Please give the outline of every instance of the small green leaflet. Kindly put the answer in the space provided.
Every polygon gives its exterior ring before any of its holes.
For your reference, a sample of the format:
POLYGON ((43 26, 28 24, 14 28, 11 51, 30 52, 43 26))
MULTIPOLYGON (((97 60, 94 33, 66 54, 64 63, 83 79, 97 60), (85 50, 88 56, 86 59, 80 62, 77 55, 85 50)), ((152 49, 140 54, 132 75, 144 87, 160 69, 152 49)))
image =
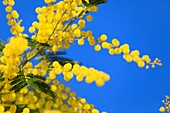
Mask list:
POLYGON ((0 81, 4 81, 4 79, 2 75, 2 73, 0 73, 0 81))
POLYGON ((89 3, 88 3, 84 0, 82 0, 82 1, 85 6, 89 6, 102 4, 107 2, 107 0, 89 0, 89 3))
POLYGON ((5 43, 6 44, 3 40, 0 39, 0 56, 4 55, 3 54, 2 52, 5 47, 5 43))
POLYGON ((30 39, 32 38, 27 38, 28 42, 28 45, 32 47, 36 47, 34 48, 39 47, 39 45, 43 46, 50 47, 50 45, 45 43, 39 43, 38 41, 34 40, 30 39))

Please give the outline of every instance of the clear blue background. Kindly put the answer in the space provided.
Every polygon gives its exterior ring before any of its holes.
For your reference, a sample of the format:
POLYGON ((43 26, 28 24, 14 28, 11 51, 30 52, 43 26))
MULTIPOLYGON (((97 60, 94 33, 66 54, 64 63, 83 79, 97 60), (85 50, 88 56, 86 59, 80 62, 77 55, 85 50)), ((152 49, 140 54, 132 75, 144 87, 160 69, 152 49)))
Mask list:
MULTIPOLYGON (((79 83, 74 79, 69 82, 65 84, 71 87, 73 91, 76 91, 78 96, 87 98, 89 103, 93 103, 99 110, 103 111, 107 111, 109 113, 159 113, 159 107, 162 105, 161 100, 164 99, 165 95, 170 95, 170 45, 170 0, 110 0, 105 4, 100 6, 98 13, 93 13, 94 19, 93 23, 88 23, 86 28, 93 30, 94 34, 96 38, 103 33, 107 33, 110 42, 113 37, 117 37, 122 43, 126 43, 130 44, 131 49, 137 49, 141 51, 141 54, 148 54, 153 60, 157 57, 162 60, 163 66, 152 69, 147 70, 138 68, 138 66, 134 63, 128 63, 122 59, 122 55, 114 56, 110 56, 107 51, 103 50, 100 53, 94 52, 93 47, 88 46, 88 43, 84 46, 72 46, 68 52, 68 56, 76 60, 80 60, 85 66, 91 67, 91 66, 108 73, 111 77, 111 80, 105 84, 105 86, 100 88, 96 87, 95 84, 88 85, 84 82, 79 83)), ((43 0, 16 0, 15 9, 19 11, 20 17, 23 21, 22 25, 26 26, 26 32, 28 32, 27 29, 36 18, 34 10, 37 6, 43 6, 43 0)), ((0 3, 0 38, 6 41, 11 35, 9 32, 9 28, 6 23, 5 13, 4 9, 5 7, 0 3)))

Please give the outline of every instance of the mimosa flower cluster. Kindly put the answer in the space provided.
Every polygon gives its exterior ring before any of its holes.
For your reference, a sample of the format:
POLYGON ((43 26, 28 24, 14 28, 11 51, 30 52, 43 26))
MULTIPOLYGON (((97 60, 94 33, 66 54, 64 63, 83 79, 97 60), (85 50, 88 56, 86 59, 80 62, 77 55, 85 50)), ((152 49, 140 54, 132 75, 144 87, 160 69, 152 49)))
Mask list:
POLYGON ((34 9, 37 14, 37 20, 32 22, 32 25, 28 28, 29 34, 24 34, 24 26, 21 25, 22 21, 19 17, 19 13, 14 9, 15 1, 13 0, 3 0, 3 4, 5 7, 7 21, 7 25, 10 26, 10 33, 12 35, 7 44, 4 45, 0 59, 0 113, 107 113, 105 112, 99 112, 94 105, 87 102, 85 98, 78 97, 75 92, 71 91, 71 89, 60 82, 56 77, 63 75, 64 80, 68 82, 75 77, 78 82, 84 81, 88 84, 94 83, 99 87, 103 86, 106 82, 110 80, 110 76, 106 73, 91 67, 87 67, 78 62, 75 62, 66 58, 61 58, 56 55, 63 54, 59 51, 69 49, 73 44, 84 45, 86 40, 92 48, 93 47, 96 52, 100 52, 101 48, 108 50, 109 55, 117 55, 121 54, 127 62, 135 62, 141 68, 145 67, 147 70, 150 66, 153 68, 157 65, 162 66, 161 61, 157 58, 152 62, 148 55, 141 56, 139 50, 130 50, 130 46, 127 44, 121 44, 117 38, 113 38, 111 42, 106 41, 108 38, 106 34, 102 34, 99 38, 94 38, 92 30, 84 30, 87 22, 90 22, 94 19, 90 12, 98 12, 98 5, 106 2, 106 0, 62 0, 58 1, 54 0, 43 0, 47 5, 34 9), (38 64, 33 64, 33 60, 38 60, 38 64), (54 58, 51 58, 48 52, 53 54, 54 58))
POLYGON ((169 96, 165 96, 165 100, 162 100, 162 102, 164 105, 165 106, 161 106, 159 110, 161 112, 165 113, 166 112, 170 113, 170 107, 169 96))

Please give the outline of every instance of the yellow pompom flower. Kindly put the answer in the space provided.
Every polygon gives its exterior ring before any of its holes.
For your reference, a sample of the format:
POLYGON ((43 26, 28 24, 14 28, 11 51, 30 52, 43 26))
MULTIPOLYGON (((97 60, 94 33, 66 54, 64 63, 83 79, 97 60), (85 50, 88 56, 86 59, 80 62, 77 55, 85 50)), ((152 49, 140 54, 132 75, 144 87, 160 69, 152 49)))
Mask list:
POLYGON ((5 109, 3 104, 0 104, 0 112, 4 112, 5 109))
POLYGON ((106 41, 107 39, 107 35, 104 34, 100 36, 101 41, 106 41))
POLYGON ((38 28, 39 24, 38 22, 34 21, 32 24, 33 27, 38 28))
POLYGON ((61 30, 63 28, 63 24, 61 23, 60 22, 57 26, 57 30, 61 30))
POLYGON ((79 24, 80 28, 84 28, 85 26, 85 20, 82 19, 78 21, 78 26, 79 24))
POLYGON ((70 63, 66 63, 64 66, 64 71, 68 71, 72 69, 72 64, 70 63))
POLYGON ((56 85, 51 85, 51 90, 55 92, 57 89, 56 85))
POLYGON ((116 47, 117 47, 121 44, 120 43, 117 39, 113 38, 115 39, 112 39, 112 44, 116 47))
POLYGON ((56 2, 56 0, 51 0, 51 2, 56 2))
POLYGON ((84 39, 79 39, 78 41, 78 45, 84 45, 84 39))
POLYGON ((23 111, 23 113, 30 113, 30 110, 28 108, 24 108, 23 111))
POLYGON ((8 60, 6 56, 1 56, 0 59, 1 62, 5 64, 6 64, 8 60))
POLYGON ((12 18, 12 15, 11 14, 7 14, 6 17, 8 20, 12 18))
POLYGON ((42 9, 39 7, 38 6, 35 10, 36 13, 38 14, 42 12, 42 9))
POLYGON ((20 18, 19 17, 19 15, 17 11, 15 10, 14 9, 11 13, 13 18, 16 19, 20 18))
POLYGON ((102 42, 101 46, 102 44, 102 48, 104 48, 104 49, 108 48, 108 44, 109 46, 108 42, 102 42))
POLYGON ((86 19, 89 23, 90 22, 93 20, 93 16, 89 15, 86 17, 86 19))
POLYGON ((103 86, 105 82, 104 81, 104 80, 100 78, 96 80, 96 85, 99 87, 103 86))
POLYGON ((36 69, 33 69, 32 73, 33 75, 37 75, 38 73, 38 69, 34 68, 36 69))
POLYGON ((93 81, 92 77, 88 76, 85 78, 85 82, 88 84, 91 84, 94 80, 93 81))
POLYGON ((81 32, 80 29, 76 29, 75 28, 74 33, 77 37, 80 37, 81 36, 81 32))
POLYGON ((58 61, 54 61, 52 65, 52 66, 56 68, 60 68, 61 66, 58 61))
POLYGON ((115 48, 115 54, 120 54, 121 53, 121 49, 119 48, 115 48))
POLYGON ((101 46, 98 44, 94 46, 94 50, 96 51, 100 51, 101 50, 101 46))
POLYGON ((123 48, 122 52, 125 54, 129 54, 130 50, 129 48, 123 48))
POLYGON ((139 56, 140 54, 138 50, 135 50, 131 52, 130 55, 133 56, 139 56))
POLYGON ((103 111, 102 113, 108 113, 104 111, 103 111))
POLYGON ((146 65, 146 69, 149 69, 149 67, 150 66, 146 65))
POLYGON ((124 45, 120 46, 120 48, 123 52, 124 49, 127 50, 129 49, 129 45, 127 44, 122 44, 124 45))
POLYGON ((9 2, 5 0, 1 3, 4 3, 2 4, 6 6, 8 3, 9 2))
POLYGON ((50 4, 51 2, 51 0, 45 0, 43 1, 47 4, 50 4))
POLYGON ((89 29, 86 33, 88 34, 85 35, 90 36, 92 36, 94 38, 92 35, 93 35, 93 32, 90 30, 89 29))
POLYGON ((138 56, 133 56, 130 54, 133 58, 133 61, 137 63, 141 61, 141 58, 138 56))
POLYGON ((89 8, 88 10, 93 12, 97 12, 98 11, 98 7, 94 5, 90 7, 89 8))
POLYGON ((15 1, 14 0, 10 0, 9 2, 8 0, 8 5, 10 6, 14 6, 15 5, 15 1))
POLYGON ((80 102, 81 100, 81 103, 84 103, 82 104, 86 103, 86 99, 85 98, 81 98, 80 102))
POLYGON ((92 113, 98 113, 100 112, 96 109, 94 109, 93 108, 92 113))
POLYGON ((165 112, 165 108, 163 107, 164 106, 160 107, 159 111, 161 112, 165 112))
POLYGON ((16 105, 11 105, 9 110, 11 113, 15 113, 17 109, 16 105))
POLYGON ((34 33, 35 32, 35 28, 34 27, 30 27, 29 30, 30 33, 34 33))
POLYGON ((139 67, 141 68, 145 66, 145 63, 143 61, 139 61, 138 64, 139 67))
POLYGON ((9 43, 5 45, 5 48, 3 50, 4 55, 6 56, 15 55, 19 55, 23 53, 28 47, 28 41, 26 39, 19 37, 17 38, 11 38, 9 43))
POLYGON ((56 77, 55 70, 51 70, 49 73, 49 77, 52 79, 55 79, 56 77))
POLYGON ((71 27, 73 30, 77 28, 77 24, 73 24, 71 27))
POLYGON ((109 53, 110 55, 114 55, 115 51, 112 47, 110 50, 109 48, 109 53))
POLYGON ((166 99, 169 99, 170 97, 166 95, 166 97, 165 95, 166 99))
POLYGON ((79 74, 76 76, 76 80, 79 82, 83 81, 84 77, 82 75, 79 74))
POLYGON ((52 50, 55 52, 57 52, 59 49, 57 45, 56 44, 52 46, 52 50))
POLYGON ((55 74, 59 75, 60 73, 61 75, 62 69, 61 68, 55 68, 55 74))
POLYGON ((6 12, 11 12, 12 11, 12 7, 11 6, 7 6, 5 9, 6 12))
POLYGON ((89 110, 90 109, 90 105, 89 104, 85 104, 84 107, 84 109, 89 110))
POLYGON ((142 58, 143 61, 147 61, 145 62, 148 63, 151 61, 148 55, 144 55, 142 58))
POLYGON ((58 80, 54 80, 53 83, 54 85, 58 85, 59 83, 59 81, 58 80))
POLYGON ((155 65, 153 63, 151 67, 154 68, 155 68, 155 65))
POLYGON ((133 58, 129 55, 127 55, 125 59, 127 62, 132 62, 133 58))

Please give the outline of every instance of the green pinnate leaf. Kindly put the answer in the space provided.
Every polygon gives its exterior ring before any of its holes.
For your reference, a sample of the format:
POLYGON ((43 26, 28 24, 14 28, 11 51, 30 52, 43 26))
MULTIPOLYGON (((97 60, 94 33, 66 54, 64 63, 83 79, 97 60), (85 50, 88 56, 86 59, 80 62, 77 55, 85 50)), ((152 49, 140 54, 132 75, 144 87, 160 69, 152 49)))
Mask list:
POLYGON ((37 89, 46 94, 54 98, 56 97, 56 94, 52 91, 50 90, 50 86, 44 82, 40 80, 38 80, 34 81, 29 79, 28 81, 30 86, 35 89, 37 89))
POLYGON ((18 76, 12 79, 10 83, 12 85, 16 84, 23 80, 24 78, 25 80, 25 77, 21 75, 18 75, 18 76))
POLYGON ((28 84, 24 78, 22 81, 21 81, 17 84, 13 85, 10 89, 10 91, 13 91, 17 93, 18 92, 25 87, 29 85, 28 84))
POLYGON ((89 0, 89 4, 87 1, 88 0, 82 0, 82 1, 85 6, 89 6, 96 5, 103 4, 107 2, 107 0, 89 0))

